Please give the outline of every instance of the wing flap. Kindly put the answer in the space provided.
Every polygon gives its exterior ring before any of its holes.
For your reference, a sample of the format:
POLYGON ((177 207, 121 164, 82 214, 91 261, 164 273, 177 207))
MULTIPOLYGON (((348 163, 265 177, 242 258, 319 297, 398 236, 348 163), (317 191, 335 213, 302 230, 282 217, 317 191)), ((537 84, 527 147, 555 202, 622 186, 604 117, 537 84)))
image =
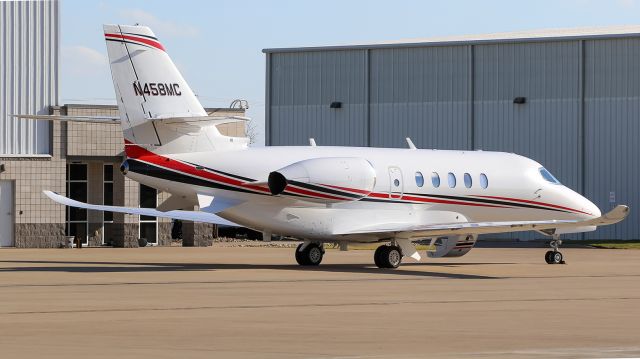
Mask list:
POLYGON ((142 215, 192 221, 199 222, 233 226, 240 226, 232 222, 222 218, 212 213, 191 211, 175 210, 164 212, 149 208, 137 208, 116 206, 96 205, 77 201, 58 194, 51 191, 42 191, 45 195, 54 201, 63 205, 100 211, 106 211, 136 215, 142 215))

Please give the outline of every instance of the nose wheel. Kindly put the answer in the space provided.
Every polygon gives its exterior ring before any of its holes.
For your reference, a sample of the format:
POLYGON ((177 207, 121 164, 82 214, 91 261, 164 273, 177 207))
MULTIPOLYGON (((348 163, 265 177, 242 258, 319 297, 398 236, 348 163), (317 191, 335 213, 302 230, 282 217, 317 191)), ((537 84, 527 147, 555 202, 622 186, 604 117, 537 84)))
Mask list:
POLYGON ((554 235, 552 241, 550 242, 550 246, 552 250, 547 251, 545 255, 545 260, 547 264, 565 264, 562 253, 558 249, 562 243, 558 235, 554 235))

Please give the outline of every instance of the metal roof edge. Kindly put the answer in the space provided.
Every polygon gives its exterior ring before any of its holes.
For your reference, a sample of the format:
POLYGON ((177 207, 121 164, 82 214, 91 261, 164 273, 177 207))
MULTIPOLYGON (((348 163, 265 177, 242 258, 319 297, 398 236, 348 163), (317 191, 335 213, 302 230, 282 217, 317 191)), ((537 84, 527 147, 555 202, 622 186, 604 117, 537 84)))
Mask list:
POLYGON ((266 48, 261 51, 265 53, 309 52, 318 51, 331 51, 372 49, 395 48, 425 47, 446 46, 457 46, 508 43, 537 42, 546 42, 607 39, 640 37, 640 25, 635 32, 616 32, 595 34, 581 33, 563 35, 559 34, 555 35, 529 36, 516 37, 490 38, 485 39, 472 37, 447 40, 436 40, 432 41, 427 39, 414 41, 408 40, 406 42, 396 41, 366 44, 313 46, 303 47, 266 48))

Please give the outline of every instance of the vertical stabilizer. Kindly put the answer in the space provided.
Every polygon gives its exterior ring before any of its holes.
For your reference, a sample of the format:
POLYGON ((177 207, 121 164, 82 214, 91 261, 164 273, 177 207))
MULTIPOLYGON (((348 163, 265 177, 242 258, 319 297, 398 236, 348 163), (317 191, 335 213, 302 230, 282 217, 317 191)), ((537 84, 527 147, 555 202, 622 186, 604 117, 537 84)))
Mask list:
POLYGON ((215 150, 215 140, 221 136, 214 125, 190 127, 168 126, 157 119, 206 116, 206 112, 152 31, 146 26, 103 25, 115 91, 120 113, 123 132, 126 143, 139 145, 158 152, 170 152, 174 153, 215 150))

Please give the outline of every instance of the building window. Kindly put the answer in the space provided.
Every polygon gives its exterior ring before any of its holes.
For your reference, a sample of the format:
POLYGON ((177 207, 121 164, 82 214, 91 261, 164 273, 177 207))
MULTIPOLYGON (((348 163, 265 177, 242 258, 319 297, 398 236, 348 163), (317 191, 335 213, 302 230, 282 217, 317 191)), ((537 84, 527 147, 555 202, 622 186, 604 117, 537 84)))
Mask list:
POLYGON ((432 184, 434 188, 438 188, 440 185, 440 178, 437 172, 432 172, 431 178, 432 184))
MULTIPOLYGON (((157 244, 157 219, 156 217, 140 215, 140 238, 145 238, 149 244, 157 244)), ((157 190, 151 187, 141 184, 140 183, 139 200, 139 204, 140 208, 151 208, 155 209, 157 206, 157 190)))
POLYGON ((484 189, 486 189, 488 186, 488 180, 487 176, 483 173, 481 173, 480 176, 480 186, 484 189))
POLYGON ((464 183, 466 188, 471 188, 472 186, 472 178, 470 174, 469 173, 465 173, 464 176, 464 183))
MULTIPOLYGON (((105 164, 103 167, 103 204, 111 206, 114 205, 113 194, 114 187, 113 178, 113 164, 105 164)), ((113 212, 104 211, 103 214, 103 234, 102 243, 106 245, 113 245, 114 235, 113 212)))
POLYGON ((456 186, 456 178, 454 174, 450 172, 448 174, 448 184, 450 188, 455 188, 456 186))
MULTIPOLYGON (((87 164, 79 163, 67 163, 66 180, 68 197, 74 200, 86 203, 88 198, 87 164)), ((87 209, 68 206, 66 208, 66 226, 65 231, 67 236, 72 236, 80 239, 84 245, 88 245, 88 224, 87 209)))
POLYGON ((424 183, 424 178, 421 172, 416 172, 415 175, 416 185, 419 187, 423 187, 424 183))

